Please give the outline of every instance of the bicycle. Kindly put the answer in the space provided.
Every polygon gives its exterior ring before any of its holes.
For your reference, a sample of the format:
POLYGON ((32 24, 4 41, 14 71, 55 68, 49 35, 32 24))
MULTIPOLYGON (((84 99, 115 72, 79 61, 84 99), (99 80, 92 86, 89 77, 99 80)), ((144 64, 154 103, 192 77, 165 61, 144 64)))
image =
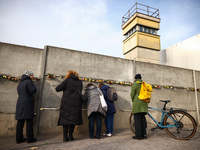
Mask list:
MULTIPOLYGON (((161 119, 160 123, 159 121, 158 123, 148 111, 148 116, 157 124, 157 128, 153 128, 150 130, 154 131, 154 129, 165 129, 168 134, 172 137, 179 140, 187 140, 191 138, 195 135, 197 128, 197 124, 195 120, 186 110, 180 109, 171 108, 169 109, 166 108, 166 104, 170 102, 172 100, 160 100, 160 102, 164 102, 164 105, 162 109, 155 108, 151 107, 148 107, 148 109, 156 110, 158 111, 162 111, 161 119)), ((132 130, 133 134, 135 134, 134 121, 134 117, 133 113, 131 113, 129 118, 129 122, 131 130, 132 130)))

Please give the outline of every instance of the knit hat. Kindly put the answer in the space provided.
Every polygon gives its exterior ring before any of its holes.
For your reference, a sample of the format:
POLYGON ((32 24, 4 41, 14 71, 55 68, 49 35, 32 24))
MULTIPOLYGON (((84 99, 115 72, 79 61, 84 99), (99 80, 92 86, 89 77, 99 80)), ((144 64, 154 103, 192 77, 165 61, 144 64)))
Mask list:
POLYGON ((33 76, 34 75, 32 71, 27 71, 29 70, 25 71, 25 73, 24 74, 28 76, 33 76))
POLYGON ((135 77, 135 79, 141 79, 142 78, 141 74, 136 74, 135 77))

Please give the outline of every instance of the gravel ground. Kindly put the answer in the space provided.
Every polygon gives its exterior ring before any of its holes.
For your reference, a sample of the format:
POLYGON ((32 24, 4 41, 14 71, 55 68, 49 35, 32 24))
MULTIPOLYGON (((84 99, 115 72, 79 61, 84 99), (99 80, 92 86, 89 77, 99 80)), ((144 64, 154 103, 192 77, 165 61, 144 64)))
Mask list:
POLYGON ((16 144, 15 141, 15 137, 0 137, 0 150, 8 150, 6 149, 13 150, 19 150, 17 149, 24 150, 36 149, 43 150, 65 150, 63 149, 72 150, 147 150, 167 150, 171 149, 176 150, 200 150, 200 130, 198 125, 198 129, 197 132, 194 137, 188 140, 183 141, 181 140, 177 140, 170 137, 165 130, 158 130, 152 131, 148 128, 147 130, 148 134, 148 139, 140 140, 138 140, 132 139, 133 134, 131 133, 130 129, 118 131, 111 137, 103 137, 103 135, 101 139, 89 139, 87 135, 86 136, 78 137, 74 136, 75 140, 71 142, 62 142, 62 132, 58 135, 38 135, 37 138, 37 142, 33 143, 26 143, 16 144))

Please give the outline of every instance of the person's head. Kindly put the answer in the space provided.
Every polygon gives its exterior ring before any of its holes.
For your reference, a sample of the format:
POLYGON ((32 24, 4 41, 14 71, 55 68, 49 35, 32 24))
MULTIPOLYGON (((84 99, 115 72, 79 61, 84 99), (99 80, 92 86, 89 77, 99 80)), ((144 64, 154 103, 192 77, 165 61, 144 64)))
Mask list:
POLYGON ((142 78, 141 74, 136 74, 135 76, 135 80, 139 79, 143 79, 142 78))
POLYGON ((87 83, 87 88, 93 85, 94 84, 90 83, 88 85, 87 83))
POLYGON ((106 84, 100 83, 99 86, 99 88, 104 85, 106 84))
POLYGON ((71 70, 69 70, 68 69, 67 74, 65 77, 66 79, 70 77, 72 74, 77 77, 78 77, 79 74, 75 71, 71 70))
POLYGON ((29 70, 25 71, 25 73, 24 74, 28 76, 33 80, 34 76, 33 72, 31 71, 27 71, 29 70))

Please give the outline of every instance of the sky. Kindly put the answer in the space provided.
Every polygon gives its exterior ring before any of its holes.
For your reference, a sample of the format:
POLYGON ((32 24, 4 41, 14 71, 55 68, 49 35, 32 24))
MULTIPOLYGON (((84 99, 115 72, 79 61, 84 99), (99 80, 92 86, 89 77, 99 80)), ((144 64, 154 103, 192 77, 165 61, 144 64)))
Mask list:
POLYGON ((0 42, 15 44, 38 48, 42 48, 46 45, 82 51, 117 57, 124 58, 123 51, 123 42, 124 38, 121 27, 122 23, 122 16, 137 2, 155 8, 159 10, 161 22, 160 23, 160 29, 157 34, 160 35, 161 43, 161 50, 194 36, 200 33, 200 0, 0 0, 0 42))

